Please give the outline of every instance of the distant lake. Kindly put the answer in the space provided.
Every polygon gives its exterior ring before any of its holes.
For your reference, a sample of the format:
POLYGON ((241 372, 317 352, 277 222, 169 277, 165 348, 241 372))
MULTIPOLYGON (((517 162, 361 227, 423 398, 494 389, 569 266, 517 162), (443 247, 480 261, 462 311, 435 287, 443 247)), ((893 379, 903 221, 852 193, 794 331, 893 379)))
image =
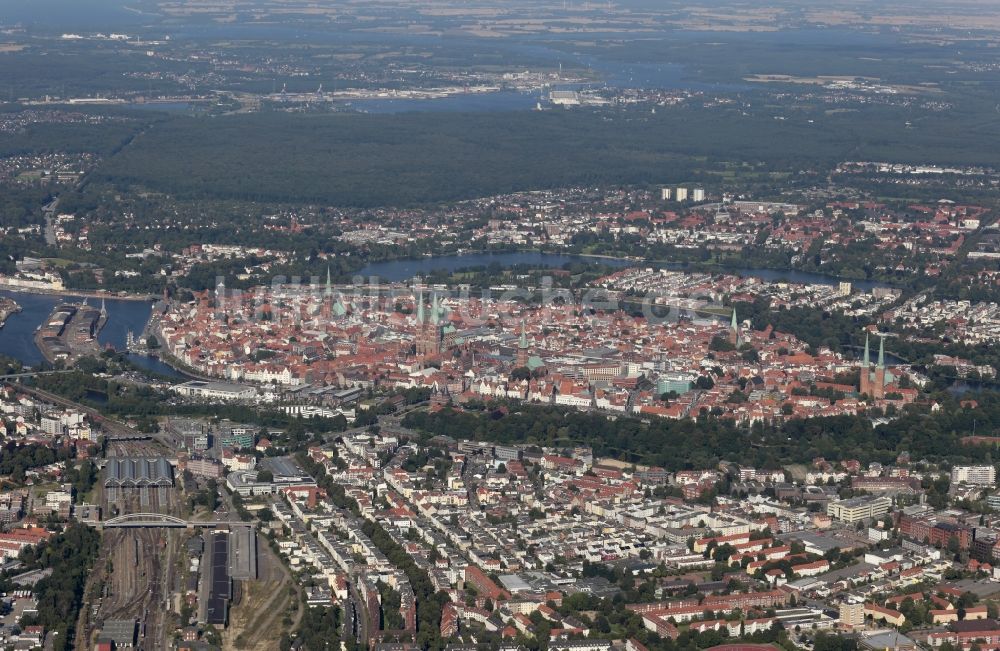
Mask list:
MULTIPOLYGON (((670 62, 624 61, 589 53, 577 53, 553 47, 533 35, 520 39, 491 42, 489 47, 501 50, 512 66, 523 68, 551 67, 586 68, 598 73, 604 79, 598 84, 556 84, 540 93, 546 97, 549 90, 576 90, 595 89, 604 86, 653 89, 727 92, 752 89, 752 85, 703 82, 685 65, 670 62)), ((227 24, 189 24, 170 29, 173 38, 180 40, 217 38, 263 39, 297 43, 331 43, 342 44, 449 47, 459 49, 467 45, 471 52, 483 45, 483 40, 461 35, 413 34, 356 31, 335 28, 327 30, 316 26, 243 23, 227 24)), ((362 112, 377 113, 397 113, 417 111, 436 112, 494 112, 532 109, 539 100, 539 91, 524 93, 512 89, 490 93, 459 95, 436 99, 367 99, 351 101, 350 106, 362 112)), ((610 32, 603 34, 591 34, 591 38, 623 38, 624 33, 610 32)), ((678 35, 674 31, 647 36, 678 40, 678 35)), ((333 82, 316 76, 315 83, 333 82)), ((546 99, 542 99, 542 105, 551 108, 546 99)))
POLYGON ((543 106, 549 107, 547 98, 540 99, 538 93, 523 93, 515 91, 497 91, 488 93, 477 93, 457 94, 435 99, 392 99, 384 98, 353 100, 348 103, 351 108, 363 112, 384 114, 421 111, 444 112, 488 112, 526 110, 535 108, 537 102, 541 101, 543 106))
POLYGON ((54 29, 61 27, 78 31, 97 29, 109 32, 111 27, 120 27, 137 24, 142 20, 141 15, 123 7, 121 3, 73 0, 42 0, 14 1, 0 2, 0 22, 11 23, 21 23, 28 26, 54 29))
MULTIPOLYGON (((890 287, 885 283, 866 280, 850 280, 818 273, 792 270, 783 270, 734 267, 719 266, 717 272, 757 278, 770 282, 787 282, 797 284, 816 284, 834 286, 844 281, 851 282, 853 288, 869 291, 877 287, 890 287)), ((668 263, 667 268, 675 266, 668 263)))
POLYGON ((186 102, 133 102, 125 105, 127 108, 139 110, 158 111, 173 113, 188 112, 194 108, 193 104, 186 102))
POLYGON ((524 252, 479 253, 439 256, 416 259, 405 259, 374 263, 363 268, 357 273, 367 278, 374 276, 384 281, 399 282, 408 280, 417 275, 425 275, 437 271, 452 271, 469 267, 484 267, 494 264, 509 267, 520 265, 528 265, 558 269, 567 263, 578 262, 602 263, 614 267, 624 267, 634 263, 627 260, 589 256, 522 251, 524 252))
MULTIPOLYGON (((437 271, 451 271, 471 267, 484 267, 495 263, 505 267, 528 265, 558 269, 571 262, 585 262, 603 264, 611 267, 644 266, 683 270, 683 263, 659 262, 655 263, 636 260, 580 255, 523 251, 524 252, 479 253, 439 256, 416 259, 404 259, 370 264, 361 269, 358 274, 367 277, 376 276, 383 281, 398 282, 409 280, 418 274, 422 276, 437 271)), ((720 266, 712 269, 712 273, 725 273, 758 278, 771 282, 785 281, 800 284, 838 285, 842 279, 817 273, 789 270, 782 270, 720 266)), ((885 287, 884 283, 872 281, 851 281, 854 287, 868 291, 876 287, 885 287)))

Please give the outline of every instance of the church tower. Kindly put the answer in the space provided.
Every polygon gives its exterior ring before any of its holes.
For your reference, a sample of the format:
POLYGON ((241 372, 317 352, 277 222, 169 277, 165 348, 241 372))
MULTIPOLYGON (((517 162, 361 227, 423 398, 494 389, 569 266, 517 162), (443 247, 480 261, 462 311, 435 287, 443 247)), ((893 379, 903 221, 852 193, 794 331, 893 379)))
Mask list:
POLYGON ((426 317, 423 304, 422 291, 418 299, 416 346, 416 355, 421 356, 435 356, 441 353, 441 332, 439 315, 440 309, 436 293, 433 295, 430 318, 426 317))
POLYGON ((737 347, 741 345, 740 338, 740 333, 735 305, 732 312, 729 336, 730 343, 737 347))
POLYGON ((886 377, 886 373, 884 347, 884 336, 880 336, 878 359, 874 375, 873 397, 880 399, 884 399, 885 395, 886 377))
POLYGON ((859 375, 859 393, 863 395, 867 394, 871 396, 870 367, 870 358, 869 335, 866 331, 864 350, 861 362, 861 367, 859 375))
POLYGON ((529 348, 526 333, 526 328, 525 321, 522 319, 521 326, 521 330, 516 357, 515 366, 519 368, 528 366, 529 352, 529 348))
POLYGON ((327 266, 326 280, 321 299, 319 302, 318 312, 324 318, 329 319, 333 316, 332 301, 333 294, 330 267, 327 266))

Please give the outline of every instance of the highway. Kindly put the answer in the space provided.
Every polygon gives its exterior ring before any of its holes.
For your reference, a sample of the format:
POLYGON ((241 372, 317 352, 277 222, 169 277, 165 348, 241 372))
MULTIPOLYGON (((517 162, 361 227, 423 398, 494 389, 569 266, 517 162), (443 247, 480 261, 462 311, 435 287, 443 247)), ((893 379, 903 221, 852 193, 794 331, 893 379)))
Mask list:
POLYGON ((59 203, 59 198, 57 197, 50 202, 41 207, 45 220, 44 237, 46 245, 51 246, 58 246, 55 230, 55 212, 59 203))

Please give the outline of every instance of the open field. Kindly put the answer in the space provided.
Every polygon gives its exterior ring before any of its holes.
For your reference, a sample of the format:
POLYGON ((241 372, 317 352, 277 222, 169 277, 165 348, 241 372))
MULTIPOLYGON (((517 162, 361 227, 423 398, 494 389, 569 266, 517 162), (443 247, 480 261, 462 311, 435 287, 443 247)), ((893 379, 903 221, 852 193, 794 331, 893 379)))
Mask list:
POLYGON ((258 546, 259 560, 259 579, 255 581, 241 581, 238 588, 239 598, 238 603, 234 603, 230 612, 230 625, 226 630, 223 640, 225 648, 231 648, 239 638, 242 642, 240 648, 262 651, 269 651, 277 647, 281 631, 294 629, 301 617, 301 608, 292 615, 293 626, 287 627, 281 623, 294 599, 289 592, 289 586, 293 585, 288 571, 262 538, 258 546))

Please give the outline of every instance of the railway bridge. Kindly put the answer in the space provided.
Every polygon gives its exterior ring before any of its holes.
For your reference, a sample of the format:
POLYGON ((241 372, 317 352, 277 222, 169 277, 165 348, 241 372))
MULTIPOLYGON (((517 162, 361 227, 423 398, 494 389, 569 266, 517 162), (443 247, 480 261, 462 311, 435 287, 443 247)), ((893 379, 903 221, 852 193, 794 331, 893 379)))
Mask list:
POLYGON ((117 516, 103 521, 90 521, 86 523, 98 529, 117 528, 191 528, 248 527, 252 524, 236 520, 216 520, 194 521, 185 520, 175 516, 157 513, 132 513, 117 516))

